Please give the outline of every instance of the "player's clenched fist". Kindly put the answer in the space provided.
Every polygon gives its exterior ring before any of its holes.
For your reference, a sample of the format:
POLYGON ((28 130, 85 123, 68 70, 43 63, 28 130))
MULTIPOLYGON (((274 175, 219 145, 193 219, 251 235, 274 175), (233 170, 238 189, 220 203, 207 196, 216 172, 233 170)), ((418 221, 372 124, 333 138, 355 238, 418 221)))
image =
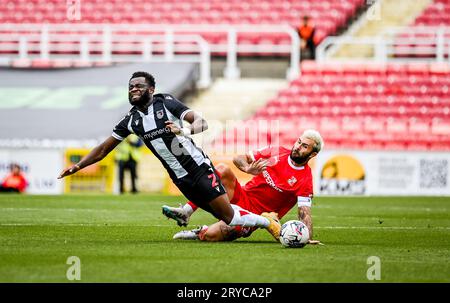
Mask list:
POLYGON ((165 124, 166 122, 166 127, 168 127, 171 131, 173 134, 178 135, 183 135, 182 130, 175 124, 171 121, 166 121, 165 124))

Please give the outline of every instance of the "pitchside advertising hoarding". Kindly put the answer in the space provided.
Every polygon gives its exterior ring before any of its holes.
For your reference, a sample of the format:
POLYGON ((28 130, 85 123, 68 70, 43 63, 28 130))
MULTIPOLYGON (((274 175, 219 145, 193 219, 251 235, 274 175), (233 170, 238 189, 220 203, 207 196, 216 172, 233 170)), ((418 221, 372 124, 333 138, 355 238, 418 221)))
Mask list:
MULTIPOLYGON (((349 195, 421 195, 450 196, 450 153, 404 152, 340 151, 322 151, 313 164, 315 196, 338 195, 342 196, 349 195)), ((61 149, 25 149, 21 150, 9 149, 0 149, 0 180, 9 172, 9 164, 14 163, 19 164, 28 180, 29 185, 26 192, 30 194, 64 194, 64 180, 58 180, 57 177, 64 167, 64 159, 65 151, 61 149)), ((157 174, 141 176, 147 180, 152 180, 152 185, 159 184, 160 188, 147 186, 143 182, 140 190, 144 192, 167 192, 166 185, 171 183, 166 174, 157 173, 165 169, 157 169, 157 162, 152 169, 157 174)), ((113 161, 108 165, 114 165, 113 161)))
POLYGON ((449 175, 450 171, 450 153, 440 152, 418 152, 388 151, 384 152, 376 151, 322 151, 316 160, 314 180, 315 195, 427 195, 446 196, 450 195, 449 175))
POLYGON ((0 149, 0 181, 9 173, 9 167, 11 163, 17 163, 21 168, 23 173, 28 181, 28 186, 25 193, 34 194, 59 194, 63 192, 63 184, 57 177, 63 168, 63 153, 61 150, 43 149, 24 150, 10 149, 0 149))

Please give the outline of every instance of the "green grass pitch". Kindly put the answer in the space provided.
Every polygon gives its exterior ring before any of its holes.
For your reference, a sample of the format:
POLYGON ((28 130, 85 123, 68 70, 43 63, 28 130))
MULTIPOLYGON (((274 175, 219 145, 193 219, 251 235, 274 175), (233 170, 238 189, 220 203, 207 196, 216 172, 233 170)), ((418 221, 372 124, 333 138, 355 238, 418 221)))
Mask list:
MULTIPOLYGON (((228 243, 209 243, 197 241, 172 240, 172 235, 181 229, 171 220, 166 219, 161 212, 161 204, 177 205, 185 200, 181 197, 170 197, 155 195, 74 195, 52 196, 0 195, 0 282, 70 282, 65 275, 70 266, 66 262, 69 256, 77 256, 81 262, 81 282, 300 282, 450 282, 450 197, 316 197, 313 207, 314 238, 322 240, 324 246, 307 246, 301 249, 284 248, 273 240, 266 230, 257 230, 251 237, 228 243), (369 281, 366 274, 373 263, 368 264, 367 260, 371 255, 380 258, 380 280, 369 281)), ((199 224, 208 224, 215 221, 211 215, 201 210, 192 217, 189 228, 194 228, 199 224)), ((297 218, 295 208, 281 222, 297 218)))

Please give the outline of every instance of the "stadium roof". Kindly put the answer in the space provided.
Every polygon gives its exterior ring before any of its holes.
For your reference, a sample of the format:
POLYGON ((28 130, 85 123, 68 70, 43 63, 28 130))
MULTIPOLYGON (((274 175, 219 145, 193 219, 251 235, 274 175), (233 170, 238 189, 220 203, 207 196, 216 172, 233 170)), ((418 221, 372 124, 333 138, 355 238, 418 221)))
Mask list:
POLYGON ((178 97, 197 80, 195 63, 153 63, 151 64, 127 64, 105 67, 51 70, 38 70, 0 69, 0 141, 0 146, 20 147, 58 147, 92 145, 110 135, 114 126, 128 111, 130 107, 127 94, 127 83, 132 73, 139 70, 146 71, 154 75, 156 82, 156 92, 170 93, 178 97))

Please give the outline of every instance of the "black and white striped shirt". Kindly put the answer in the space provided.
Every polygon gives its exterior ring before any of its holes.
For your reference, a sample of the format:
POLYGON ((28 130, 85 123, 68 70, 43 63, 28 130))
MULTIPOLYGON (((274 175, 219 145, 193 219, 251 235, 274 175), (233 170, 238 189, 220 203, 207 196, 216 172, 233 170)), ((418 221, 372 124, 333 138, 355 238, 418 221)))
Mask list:
POLYGON ((174 97, 168 94, 154 94, 152 103, 149 107, 147 113, 143 113, 134 106, 129 112, 116 126, 113 131, 112 136, 118 140, 123 141, 129 134, 133 133, 140 137, 146 145, 161 162, 168 172, 170 177, 174 180, 180 179, 190 174, 192 177, 211 167, 211 163, 209 159, 201 149, 197 147, 191 138, 174 134, 165 126, 165 121, 171 121, 179 127, 183 128, 183 119, 190 109, 174 97))

